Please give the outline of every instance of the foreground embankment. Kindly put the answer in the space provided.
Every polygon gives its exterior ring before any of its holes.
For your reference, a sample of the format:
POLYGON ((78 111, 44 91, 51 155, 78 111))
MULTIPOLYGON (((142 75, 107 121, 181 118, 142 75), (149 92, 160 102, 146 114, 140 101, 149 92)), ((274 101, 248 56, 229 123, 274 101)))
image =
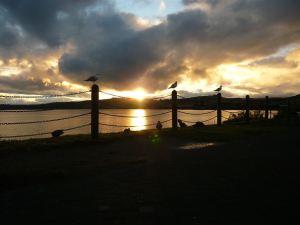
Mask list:
POLYGON ((105 134, 97 141, 90 140, 88 136, 72 136, 55 139, 47 139, 0 143, 0 218, 3 225, 14 224, 44 224, 165 224, 269 224, 273 223, 292 224, 296 211, 293 203, 297 203, 299 186, 298 182, 299 160, 299 126, 283 126, 268 124, 256 124, 252 125, 228 125, 221 127, 212 126, 196 129, 188 128, 175 131, 170 130, 158 131, 147 131, 128 134, 105 134))

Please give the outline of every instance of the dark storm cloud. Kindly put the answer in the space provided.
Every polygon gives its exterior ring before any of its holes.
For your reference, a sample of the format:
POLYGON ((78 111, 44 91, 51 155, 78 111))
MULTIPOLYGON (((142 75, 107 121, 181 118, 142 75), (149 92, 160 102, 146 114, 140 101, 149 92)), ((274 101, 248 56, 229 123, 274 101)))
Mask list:
POLYGON ((56 85, 52 84, 46 84, 42 79, 37 77, 33 79, 26 74, 21 74, 23 75, 13 75, 8 77, 4 76, 0 76, 0 82, 1 92, 5 92, 9 93, 14 92, 12 93, 28 94, 39 93, 43 93, 48 91, 55 90, 56 92, 63 89, 56 85))
POLYGON ((92 36, 89 32, 84 32, 75 39, 78 48, 72 53, 65 54, 61 57, 60 64, 61 71, 66 74, 81 74, 81 78, 87 74, 91 74, 100 73, 104 74, 103 81, 117 83, 129 83, 134 81, 148 69, 164 59, 165 55, 164 51, 167 51, 167 43, 163 40, 162 35, 164 31, 163 27, 158 27, 152 28, 142 31, 137 31, 130 22, 127 15, 115 14, 102 16, 96 15, 90 15, 91 18, 85 18, 90 21, 98 21, 96 26, 91 27, 87 27, 87 30, 94 29, 92 36), (88 43, 81 42, 87 39, 87 35, 89 39, 88 43))
MULTIPOLYGON (((62 54, 59 64, 60 71, 67 77, 74 81, 81 81, 85 76, 98 73, 102 74, 101 80, 108 84, 113 88, 127 89, 142 80, 144 87, 152 90, 163 89, 169 83, 188 70, 186 61, 203 71, 225 62, 235 62, 259 56, 265 56, 276 52, 278 48, 300 40, 300 0, 228 0, 224 1, 216 0, 183 0, 183 4, 202 3, 210 4, 212 8, 209 13, 200 9, 188 10, 170 15, 159 25, 142 29, 137 26, 137 18, 133 15, 116 12, 113 8, 111 1, 81 0, 0 0, 0 5, 11 18, 11 23, 19 26, 24 33, 41 41, 51 47, 55 47, 71 43, 73 49, 62 54), (98 7, 108 7, 109 10, 96 10, 96 3, 98 7)), ((20 42, 21 34, 15 26, 0 26, 0 45, 12 46, 20 42)), ((199 77, 208 75, 205 73, 201 73, 199 77)))
MULTIPOLYGON (((106 27, 93 27, 105 36, 112 37, 104 42, 98 41, 98 37, 89 37, 90 47, 77 42, 78 48, 76 52, 65 54, 61 59, 60 64, 62 72, 69 75, 88 73, 103 73, 105 81, 110 82, 117 88, 122 88, 126 84, 146 76, 151 80, 170 82, 176 72, 160 65, 166 63, 169 55, 173 54, 177 60, 176 64, 172 63, 166 66, 173 67, 180 67, 183 61, 188 58, 195 62, 199 62, 204 69, 225 62, 237 61, 252 57, 271 54, 276 51, 279 47, 300 40, 299 25, 300 14, 296 13, 300 8, 299 2, 290 0, 286 1, 280 0, 273 1, 269 12, 270 2, 261 0, 247 1, 234 1, 226 7, 222 7, 222 11, 218 15, 206 13, 200 10, 190 10, 167 16, 167 21, 157 26, 141 31, 131 29, 127 19, 120 14, 112 15, 101 20, 109 20, 108 24, 117 28, 112 32, 106 27), (289 16, 283 18, 283 14, 290 12, 289 16), (170 73, 161 72, 162 68, 170 73), (276 15, 282 16, 280 20, 276 15)), ((215 5, 215 11, 219 10, 218 1, 207 1, 215 5)), ((86 33, 81 36, 79 40, 87 39, 86 33)))
MULTIPOLYGON (((27 32, 33 35, 46 42, 48 45, 53 47, 58 45, 63 44, 66 35, 63 31, 65 30, 59 26, 65 22, 61 19, 65 16, 67 17, 69 13, 76 12, 80 9, 85 7, 91 4, 97 2, 101 2, 96 0, 0 0, 0 5, 8 11, 11 15, 20 25, 27 32)), ((66 26, 65 29, 69 29, 66 26)))

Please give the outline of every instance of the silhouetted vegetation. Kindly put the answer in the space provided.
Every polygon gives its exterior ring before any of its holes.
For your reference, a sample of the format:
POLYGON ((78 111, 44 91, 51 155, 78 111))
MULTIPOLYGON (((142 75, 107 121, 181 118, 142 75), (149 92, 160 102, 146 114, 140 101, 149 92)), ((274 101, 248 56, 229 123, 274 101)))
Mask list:
MULTIPOLYGON (((246 114, 246 113, 247 112, 243 111, 235 114, 230 114, 228 120, 224 121, 225 125, 227 123, 236 123, 241 122, 239 123, 245 122, 246 114)), ((254 110, 256 111, 250 111, 249 117, 251 121, 259 121, 264 120, 264 116, 263 112, 259 110, 254 110)))

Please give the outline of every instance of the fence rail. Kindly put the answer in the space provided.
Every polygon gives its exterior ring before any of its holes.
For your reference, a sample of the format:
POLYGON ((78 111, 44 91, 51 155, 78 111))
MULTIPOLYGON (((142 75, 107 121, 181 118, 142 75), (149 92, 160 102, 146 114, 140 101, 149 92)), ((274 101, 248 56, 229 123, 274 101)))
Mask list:
POLYGON ((34 121, 22 122, 1 122, 0 124, 1 126, 6 125, 22 125, 31 124, 46 123, 59 121, 72 119, 81 117, 92 114, 89 112, 90 113, 86 113, 72 116, 60 118, 55 119, 43 120, 34 121))
POLYGON ((75 92, 64 94, 58 94, 50 95, 52 94, 46 95, 25 95, 0 95, 0 98, 6 98, 23 99, 33 99, 48 98, 52 98, 65 97, 77 95, 83 94, 91 92, 90 90, 88 91, 75 92))
MULTIPOLYGON (((0 136, 0 139, 20 138, 41 136, 46 135, 59 136, 65 132, 80 129, 86 127, 91 127, 91 136, 93 139, 97 139, 100 132, 99 125, 103 126, 123 128, 151 127, 159 124, 157 123, 144 124, 135 126, 133 125, 128 125, 112 124, 101 122, 99 116, 107 116, 119 118, 154 118, 165 115, 171 114, 171 118, 163 121, 158 121, 161 125, 172 121, 172 128, 176 130, 178 126, 178 121, 180 120, 185 123, 191 124, 195 124, 199 122, 206 123, 213 120, 217 120, 217 125, 222 126, 222 120, 229 120, 234 115, 243 113, 245 123, 249 123, 250 119, 250 110, 251 100, 249 96, 246 97, 242 110, 234 111, 224 110, 222 104, 222 95, 219 93, 216 100, 216 109, 205 112, 198 113, 182 111, 183 110, 178 109, 178 99, 186 99, 186 97, 179 95, 175 89, 171 94, 150 98, 149 100, 171 99, 172 105, 171 110, 162 113, 150 114, 152 115, 134 116, 130 115, 106 113, 99 110, 99 94, 104 94, 118 98, 129 98, 127 97, 99 90, 98 85, 94 84, 91 90, 57 95, 32 95, 28 96, 20 95, 0 95, 0 98, 54 98, 84 94, 89 93, 91 94, 91 112, 76 115, 53 119, 32 121, 10 122, 0 122, 0 128, 3 126, 22 125, 46 123, 68 120, 79 118, 90 115, 91 119, 89 123, 52 132, 43 132, 31 134, 4 136, 0 136), (191 121, 184 119, 183 115, 197 116, 201 116, 213 114, 216 113, 215 115, 205 120, 191 121), (230 117, 223 115, 223 112, 229 114, 230 117)), ((26 113, 47 111, 52 109, 40 109, 36 110, 0 110, 0 113, 26 113)), ((266 120, 269 119, 270 113, 270 101, 269 97, 266 97, 265 102, 265 111, 264 116, 266 120)), ((290 101, 287 101, 288 109, 290 111, 290 101)))
POLYGON ((169 111, 167 112, 161 113, 149 115, 141 116, 133 116, 123 115, 111 114, 107 113, 99 112, 100 115, 104 115, 113 117, 126 118, 146 118, 155 117, 168 114, 172 112, 173 111, 169 111))

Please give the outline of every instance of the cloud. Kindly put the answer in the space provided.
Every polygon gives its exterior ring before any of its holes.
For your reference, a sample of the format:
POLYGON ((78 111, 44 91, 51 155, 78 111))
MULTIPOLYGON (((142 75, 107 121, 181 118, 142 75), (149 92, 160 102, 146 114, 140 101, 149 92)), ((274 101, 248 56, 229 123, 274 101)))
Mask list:
MULTIPOLYGON (((299 40, 298 22, 287 18, 277 21, 273 18, 276 12, 281 13, 282 1, 278 1, 271 4, 278 7, 273 7, 269 16, 263 16, 260 7, 266 7, 266 1, 256 1, 257 7, 247 1, 243 4, 235 2, 231 4, 229 8, 223 9, 222 14, 208 14, 201 10, 190 10, 170 15, 165 22, 157 26, 141 31, 137 31, 128 23, 128 19, 121 14, 106 15, 94 20, 105 21, 109 26, 102 26, 103 22, 98 25, 97 30, 110 39, 103 40, 97 36, 89 36, 89 43, 91 48, 81 41, 87 39, 86 32, 76 41, 77 51, 63 55, 60 62, 60 67, 62 72, 71 76, 87 73, 103 73, 103 79, 115 88, 126 88, 131 84, 135 85, 140 78, 144 83, 148 78, 152 82, 169 82, 173 79, 177 79, 175 75, 181 75, 166 67, 181 67, 187 59, 202 69, 213 67, 225 62, 233 62, 271 54, 280 47, 299 40), (177 62, 168 63, 171 54, 177 62), (170 73, 161 73, 162 68, 170 73), (246 9, 253 9, 246 13, 246 9)), ((145 84, 146 88, 154 89, 153 85, 145 84)), ((218 11, 217 1, 213 1, 218 11)), ((298 5, 288 4, 292 8, 298 5)), ((293 16, 300 18, 299 14, 293 16)), ((158 85, 154 87, 164 88, 158 85)))
POLYGON ((164 11, 166 8, 166 4, 164 0, 161 0, 160 3, 159 7, 160 11, 164 11))
MULTIPOLYGON (((0 0, 0 49, 5 49, 6 54, 0 53, 2 58, 14 56, 13 50, 18 49, 20 57, 25 57, 20 52, 25 52, 26 57, 35 57, 42 51, 60 51, 58 67, 59 71, 64 78, 73 82, 80 83, 86 76, 98 73, 102 74, 101 80, 105 85, 115 89, 124 90, 140 86, 150 91, 162 90, 170 83, 175 80, 188 79, 196 80, 201 79, 207 79, 208 83, 219 82, 213 73, 208 72, 220 65, 264 58, 274 53, 281 47, 294 43, 300 43, 300 2, 296 0, 275 0, 271 2, 267 0, 182 0, 184 5, 203 4, 209 6, 209 11, 199 8, 189 8, 174 14, 168 15, 161 23, 151 26, 141 27, 139 20, 135 15, 116 11, 112 1, 82 0, 0 0)), ((268 60, 256 63, 265 63, 269 60, 269 66, 280 65, 280 59, 268 60)))

